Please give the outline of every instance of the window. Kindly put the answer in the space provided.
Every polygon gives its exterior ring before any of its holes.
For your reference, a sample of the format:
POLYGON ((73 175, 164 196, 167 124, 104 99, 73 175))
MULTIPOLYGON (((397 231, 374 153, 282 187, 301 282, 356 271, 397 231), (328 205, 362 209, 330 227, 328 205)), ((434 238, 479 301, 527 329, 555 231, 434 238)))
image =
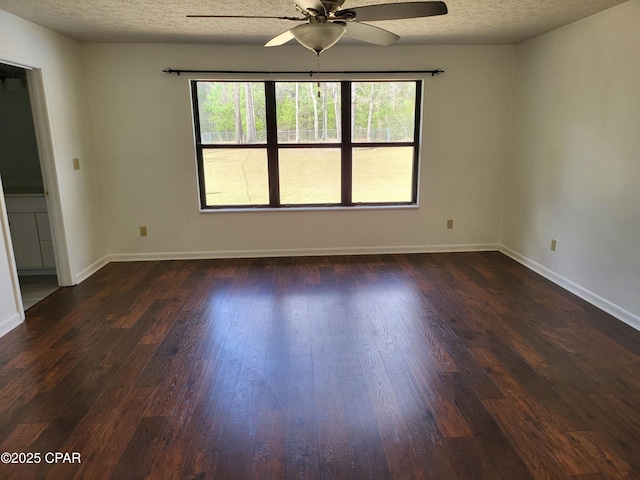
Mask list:
POLYGON ((266 82, 236 81, 195 81, 191 81, 201 209, 327 207, 354 207, 362 205, 416 205, 417 197, 421 81, 266 82))

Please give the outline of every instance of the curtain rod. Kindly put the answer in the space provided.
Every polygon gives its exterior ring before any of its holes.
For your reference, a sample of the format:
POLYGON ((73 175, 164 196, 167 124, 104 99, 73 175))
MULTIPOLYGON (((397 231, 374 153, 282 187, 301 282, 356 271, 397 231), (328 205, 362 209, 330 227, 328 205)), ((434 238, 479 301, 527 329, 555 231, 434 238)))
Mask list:
POLYGON ((209 70, 189 70, 173 69, 169 67, 163 70, 163 72, 169 74, 177 74, 178 76, 182 73, 195 73, 218 74, 250 74, 271 75, 294 74, 309 74, 310 78, 315 74, 373 74, 429 74, 433 77, 444 73, 444 70, 439 69, 431 70, 400 70, 378 71, 298 71, 241 71, 209 70))

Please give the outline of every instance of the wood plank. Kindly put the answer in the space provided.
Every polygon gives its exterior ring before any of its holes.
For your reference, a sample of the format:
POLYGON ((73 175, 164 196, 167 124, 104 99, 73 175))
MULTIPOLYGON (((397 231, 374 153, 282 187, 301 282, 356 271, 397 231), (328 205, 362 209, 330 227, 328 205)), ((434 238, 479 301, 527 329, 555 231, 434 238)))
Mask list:
POLYGON ((349 471, 352 478, 389 478, 391 474, 388 463, 374 410, 366 383, 363 377, 349 376, 340 379, 341 396, 345 410, 345 419, 349 435, 349 441, 341 452, 333 456, 349 454, 351 458, 349 471))
POLYGON ((287 402, 286 435, 287 441, 286 478, 301 478, 316 479, 320 477, 319 464, 319 453, 316 399, 314 392, 314 384, 313 363, 311 354, 307 355, 290 355, 289 360, 287 395, 287 402))
MULTIPOLYGON (((147 402, 156 390, 152 388, 135 388, 129 391, 122 401, 113 405, 93 422, 84 422, 80 430, 86 430, 86 435, 74 432, 67 443, 62 447, 62 451, 76 451, 82 453, 82 465, 73 465, 74 469, 70 472, 69 466, 58 465, 49 472, 54 478, 58 474, 57 478, 81 478, 104 479, 109 478, 114 470, 129 447, 129 442, 135 433, 141 419, 147 402)), ((130 451, 130 455, 137 456, 137 451, 130 451)), ((139 444, 136 448, 145 448, 139 444)))
POLYGON ((500 402, 500 399, 490 399, 481 401, 473 391, 470 381, 461 373, 448 373, 439 375, 442 381, 454 397, 456 406, 462 414, 472 430, 474 438, 477 438, 486 457, 499 476, 505 480, 517 478, 522 479, 531 479, 535 478, 522 459, 512 446, 508 432, 501 430, 495 419, 487 409, 484 402, 500 402))
POLYGON ((496 379, 507 394, 507 398, 503 400, 485 400, 484 404, 502 428, 508 434, 516 449, 525 460, 531 472, 544 471, 556 471, 566 475, 591 474, 598 473, 598 468, 591 457, 587 456, 581 449, 576 449, 563 433, 566 429, 561 421, 559 426, 554 423, 558 418, 551 415, 545 409, 530 398, 528 394, 503 367, 494 366, 492 370, 492 377, 496 379), (517 406, 517 408, 505 408, 506 404, 517 406))
POLYGON ((363 369, 363 377, 369 393, 373 412, 380 431, 380 435, 387 456, 387 460, 392 476, 411 478, 425 478, 425 472, 420 469, 418 456, 393 386, 389 379, 384 360, 381 355, 378 348, 385 348, 390 340, 387 330, 380 327, 380 313, 375 303, 374 298, 365 288, 356 295, 355 299, 362 314, 356 318, 358 331, 356 343, 356 351, 363 369))
POLYGON ((353 478, 359 478, 354 473, 348 444, 326 444, 320 446, 320 474, 322 479, 329 480, 349 480, 353 478))
POLYGON ((143 417, 138 424, 118 461, 110 478, 115 479, 132 479, 143 478, 149 474, 152 468, 151 462, 155 455, 155 451, 164 431, 167 427, 169 421, 169 417, 143 417))
POLYGON ((340 444, 348 442, 348 434, 345 424, 343 407, 341 397, 335 393, 339 392, 339 382, 335 360, 335 356, 330 335, 315 336, 311 339, 315 401, 319 444, 340 444))
POLYGON ((259 414, 255 444, 251 468, 251 479, 261 480, 265 480, 277 478, 284 478, 286 470, 286 413, 282 410, 274 410, 272 411, 261 411, 259 414))

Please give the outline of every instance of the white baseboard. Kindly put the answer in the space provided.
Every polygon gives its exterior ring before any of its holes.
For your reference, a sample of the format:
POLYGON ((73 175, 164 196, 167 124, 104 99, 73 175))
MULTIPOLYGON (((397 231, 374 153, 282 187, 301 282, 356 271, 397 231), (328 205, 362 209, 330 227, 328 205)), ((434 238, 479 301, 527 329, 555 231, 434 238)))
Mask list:
POLYGON ((22 323, 22 319, 20 313, 16 312, 4 320, 0 321, 0 338, 22 323))
POLYGON ((364 255, 385 254, 422 253, 464 252, 481 251, 495 251, 499 249, 499 244, 463 244, 459 245, 404 246, 351 247, 323 248, 293 249, 259 250, 213 251, 183 252, 162 252, 119 254, 110 255, 110 261, 126 262, 131 261, 183 260, 198 259, 254 258, 277 257, 312 256, 364 255))
POLYGON ((500 245, 499 251, 565 289, 606 312, 640 332, 640 317, 630 312, 568 279, 560 275, 538 263, 503 245, 500 245))
POLYGON ((107 255, 98 260, 73 276, 73 285, 79 284, 95 273, 106 265, 111 261, 110 256, 107 255))

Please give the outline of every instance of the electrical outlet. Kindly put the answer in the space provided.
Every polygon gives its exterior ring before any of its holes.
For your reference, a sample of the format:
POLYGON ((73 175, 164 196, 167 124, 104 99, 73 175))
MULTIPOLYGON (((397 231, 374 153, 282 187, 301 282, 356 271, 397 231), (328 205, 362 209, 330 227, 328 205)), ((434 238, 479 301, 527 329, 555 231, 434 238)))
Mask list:
POLYGON ((146 237, 148 235, 147 228, 146 226, 140 226, 140 236, 142 237, 146 237))
POLYGON ((74 170, 78 170, 80 169, 80 165, 79 158, 74 158, 73 161, 73 166, 74 170))
POLYGON ((453 219, 449 219, 448 221, 447 219, 447 229, 453 229, 453 219))
POLYGON ((551 242, 551 248, 550 246, 551 251, 556 251, 556 247, 557 243, 555 239, 552 239, 551 242))

